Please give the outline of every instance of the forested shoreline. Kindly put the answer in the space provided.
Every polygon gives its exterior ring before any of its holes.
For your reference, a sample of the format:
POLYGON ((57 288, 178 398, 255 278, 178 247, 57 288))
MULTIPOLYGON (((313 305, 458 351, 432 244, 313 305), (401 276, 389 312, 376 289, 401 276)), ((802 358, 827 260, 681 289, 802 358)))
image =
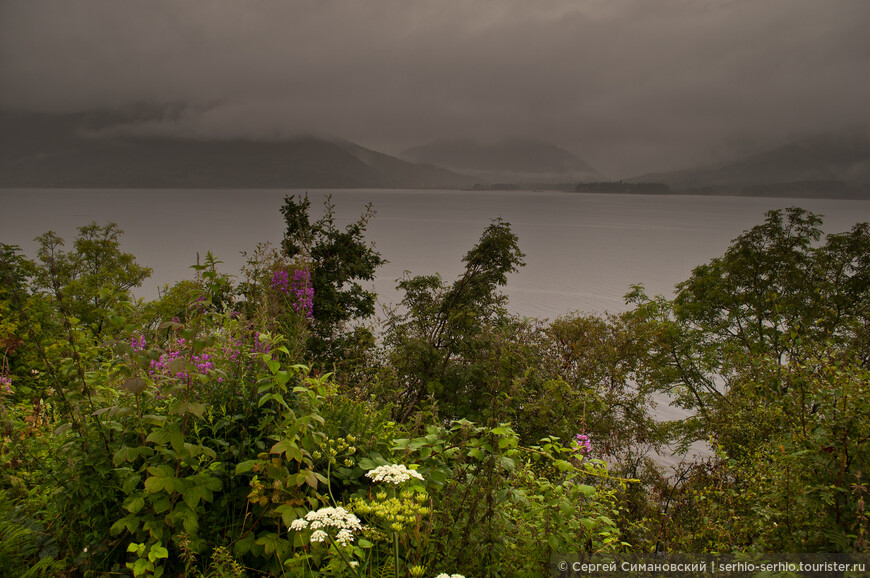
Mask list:
POLYGON ((247 256, 241 277, 230 276, 211 253, 192 267, 191 278, 167 287, 155 301, 134 300, 130 294, 151 272, 122 248, 122 230, 114 223, 83 225, 69 246, 52 231, 39 237, 37 254, 29 258, 16 245, 0 244, 0 573, 35 576, 111 575, 286 576, 488 576, 547 575, 552 553, 747 552, 870 552, 866 507, 870 436, 870 225, 823 237, 820 216, 798 208, 768 212, 758 225, 738 236, 723 255, 695 268, 670 299, 647 295, 639 284, 626 296, 627 312, 601 315, 567 314, 551 322, 510 315, 501 289, 524 263, 521 241, 506 221, 494 219, 463 258, 463 272, 455 279, 409 273, 397 284, 403 301, 375 326, 377 296, 363 288, 385 261, 364 237, 375 206, 344 228, 336 226, 332 202, 315 212, 306 197, 287 197, 281 209, 286 227, 282 246, 261 245, 247 256), (670 473, 654 461, 655 452, 682 450, 699 441, 709 444, 711 455, 685 459, 670 473), (668 396, 692 416, 676 422, 656 421, 654 399, 668 396))

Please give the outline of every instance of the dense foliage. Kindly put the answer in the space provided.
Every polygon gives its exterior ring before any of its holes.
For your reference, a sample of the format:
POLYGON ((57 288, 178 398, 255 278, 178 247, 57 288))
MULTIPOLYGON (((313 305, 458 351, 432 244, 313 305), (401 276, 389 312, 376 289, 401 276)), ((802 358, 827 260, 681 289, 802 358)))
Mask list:
POLYGON ((763 223, 739 236, 723 256, 698 267, 670 299, 647 296, 639 285, 627 298, 631 308, 621 315, 568 314, 550 323, 511 316, 499 289, 524 262, 519 240, 505 221, 494 220, 464 257, 465 271, 452 283, 435 274, 408 275, 398 283, 405 298, 376 331, 362 323, 374 312, 375 295, 362 287, 384 260, 363 238, 372 207, 343 231, 335 227, 332 204, 312 223, 308 199, 286 198, 282 211, 288 228, 280 251, 262 244, 249 257, 240 282, 219 270, 220 262, 209 253, 190 278, 166 288, 155 301, 133 300, 129 292, 151 273, 121 249, 121 230, 114 224, 82 226, 69 251, 52 231, 41 236, 34 261, 14 245, 0 244, 0 575, 366 576, 534 576, 546 574, 551 552, 868 552, 867 479, 870 460, 870 231, 867 224, 822 239, 820 217, 799 209, 769 212, 763 223), (708 453, 666 474, 655 457, 701 441, 708 453), (655 400, 665 393, 691 415, 675 423, 655 420, 655 400))

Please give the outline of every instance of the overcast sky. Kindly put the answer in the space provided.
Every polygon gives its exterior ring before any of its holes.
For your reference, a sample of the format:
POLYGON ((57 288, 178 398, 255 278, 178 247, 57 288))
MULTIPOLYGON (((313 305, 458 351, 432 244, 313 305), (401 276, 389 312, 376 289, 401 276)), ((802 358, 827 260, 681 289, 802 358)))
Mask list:
POLYGON ((209 136, 283 136, 313 131, 336 135, 391 154, 439 137, 517 135, 536 137, 565 147, 613 179, 658 169, 674 169, 811 134, 869 127, 870 119, 870 0, 345 0, 0 0, 0 108, 40 111, 70 111, 144 103, 183 105, 186 111, 178 117, 139 129, 209 136))

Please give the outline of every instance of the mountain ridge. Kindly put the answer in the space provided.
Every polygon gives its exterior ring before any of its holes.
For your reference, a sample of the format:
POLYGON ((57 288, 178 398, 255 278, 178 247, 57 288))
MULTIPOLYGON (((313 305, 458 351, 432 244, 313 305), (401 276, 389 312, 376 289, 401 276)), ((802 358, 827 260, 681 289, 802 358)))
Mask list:
POLYGON ((453 188, 470 185, 470 179, 430 165, 412 163, 345 141, 306 135, 261 141, 243 138, 207 140, 200 137, 126 133, 114 129, 124 124, 119 118, 92 112, 56 115, 0 112, 0 187, 127 188, 453 188))
POLYGON ((399 157, 410 161, 427 163, 490 182, 514 181, 538 182, 548 179, 556 181, 600 179, 598 172, 585 161, 566 150, 553 144, 526 137, 509 137, 490 141, 466 138, 441 139, 400 152, 399 157))
POLYGON ((627 182, 660 182, 677 191, 687 191, 775 196, 788 196, 790 190, 799 196, 822 195, 827 189, 838 196, 866 196, 870 190, 870 140, 861 134, 818 136, 795 141, 737 159, 704 167, 673 171, 649 173, 626 179, 627 182))

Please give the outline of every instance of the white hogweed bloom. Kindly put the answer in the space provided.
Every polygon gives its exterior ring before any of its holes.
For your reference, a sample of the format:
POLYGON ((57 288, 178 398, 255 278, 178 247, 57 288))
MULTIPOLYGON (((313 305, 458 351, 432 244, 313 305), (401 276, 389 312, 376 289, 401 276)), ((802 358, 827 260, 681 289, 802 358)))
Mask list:
POLYGON ((423 480, 423 476, 417 471, 408 469, 405 465, 387 465, 380 466, 366 473, 366 476, 371 478, 375 482, 380 482, 382 481, 398 485, 412 478, 423 480))
POLYGON ((336 542, 342 545, 346 546, 350 544, 353 540, 353 535, 351 531, 347 529, 343 529, 338 532, 338 534, 336 538, 336 542))
POLYGON ((323 542, 327 540, 328 536, 324 531, 320 530, 316 530, 310 537, 310 542, 323 542))
POLYGON ((343 508, 328 507, 308 512, 303 519, 296 519, 290 525, 290 529, 298 531, 308 529, 315 530, 310 537, 310 542, 322 542, 328 540, 328 535, 324 529, 334 528, 338 530, 336 541, 343 545, 349 545, 353 540, 353 531, 362 529, 362 525, 357 517, 343 508))

